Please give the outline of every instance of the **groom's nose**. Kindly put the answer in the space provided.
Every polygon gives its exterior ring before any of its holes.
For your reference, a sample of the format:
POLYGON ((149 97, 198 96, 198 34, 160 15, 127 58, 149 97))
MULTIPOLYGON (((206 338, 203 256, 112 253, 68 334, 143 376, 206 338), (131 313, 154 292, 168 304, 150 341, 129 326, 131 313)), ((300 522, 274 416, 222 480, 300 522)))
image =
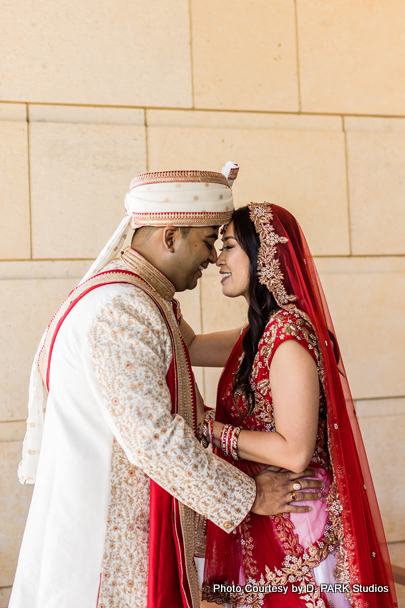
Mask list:
POLYGON ((208 259, 210 263, 216 263, 218 258, 218 254, 216 250, 215 246, 214 246, 211 251, 209 256, 208 259))

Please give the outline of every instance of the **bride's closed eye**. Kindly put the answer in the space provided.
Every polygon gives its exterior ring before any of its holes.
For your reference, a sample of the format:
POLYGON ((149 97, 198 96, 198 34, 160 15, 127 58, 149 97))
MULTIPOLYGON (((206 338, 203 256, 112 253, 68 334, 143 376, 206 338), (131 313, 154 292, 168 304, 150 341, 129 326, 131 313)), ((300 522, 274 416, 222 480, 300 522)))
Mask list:
POLYGON ((221 252, 225 250, 228 250, 233 248, 233 246, 228 245, 226 246, 225 246, 219 249, 220 253, 221 252))

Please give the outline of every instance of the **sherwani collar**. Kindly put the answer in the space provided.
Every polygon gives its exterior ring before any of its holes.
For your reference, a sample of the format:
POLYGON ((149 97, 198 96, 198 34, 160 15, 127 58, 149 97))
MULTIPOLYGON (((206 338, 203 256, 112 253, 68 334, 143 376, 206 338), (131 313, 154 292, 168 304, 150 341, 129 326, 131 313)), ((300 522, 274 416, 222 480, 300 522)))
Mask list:
POLYGON ((166 276, 162 273, 139 253, 131 247, 126 247, 121 253, 121 259, 129 269, 139 275, 162 297, 167 301, 171 301, 175 294, 175 286, 168 280, 166 276))

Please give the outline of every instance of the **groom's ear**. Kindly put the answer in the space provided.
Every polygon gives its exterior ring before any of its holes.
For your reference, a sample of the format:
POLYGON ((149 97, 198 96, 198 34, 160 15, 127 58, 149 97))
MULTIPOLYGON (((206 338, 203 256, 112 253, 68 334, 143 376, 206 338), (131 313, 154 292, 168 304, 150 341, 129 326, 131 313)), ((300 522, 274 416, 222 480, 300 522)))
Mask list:
POLYGON ((172 253, 176 252, 175 251, 175 246, 178 239, 180 235, 180 231, 178 227, 172 226, 165 226, 162 233, 163 245, 166 250, 172 253))

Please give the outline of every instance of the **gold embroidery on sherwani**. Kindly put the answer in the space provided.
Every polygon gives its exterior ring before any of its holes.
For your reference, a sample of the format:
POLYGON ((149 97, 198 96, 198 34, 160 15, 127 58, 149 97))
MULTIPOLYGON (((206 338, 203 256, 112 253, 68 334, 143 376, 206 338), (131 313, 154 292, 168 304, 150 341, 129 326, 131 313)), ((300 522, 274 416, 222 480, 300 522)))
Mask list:
POLYGON ((175 287, 161 272, 152 265, 142 256, 136 251, 130 247, 126 247, 121 254, 121 258, 130 270, 141 276, 158 294, 168 301, 172 301, 175 294, 175 287))
MULTIPOLYGON (((106 413, 114 428, 114 435, 125 453, 126 465, 139 467, 140 474, 150 477, 179 501, 179 505, 188 579, 192 595, 193 608, 199 607, 198 581, 193 559, 194 551, 194 511, 180 503, 186 502, 194 510, 210 518, 224 529, 224 522, 233 521, 234 527, 241 522, 255 496, 255 484, 229 463, 225 463, 212 454, 203 453, 194 435, 193 413, 189 411, 192 387, 187 367, 185 346, 181 339, 172 305, 154 290, 154 285, 146 287, 150 295, 132 285, 123 285, 120 290, 99 312, 88 335, 90 354, 104 401, 106 413), (166 377, 173 354, 178 368, 179 394, 178 413, 174 417, 170 413, 170 397, 166 377), (164 311, 172 332, 174 349, 168 327, 157 305, 151 299, 151 295, 164 311), (204 492, 201 487, 201 480, 205 480, 204 492)), ((122 608, 121 600, 126 588, 126 578, 120 574, 128 568, 125 564, 129 557, 118 552, 110 561, 111 546, 107 541, 104 568, 116 561, 117 584, 113 588, 102 578, 101 597, 112 597, 107 608, 122 608)), ((128 608, 145 607, 146 581, 144 586, 134 587, 128 608)), ((110 264, 108 269, 124 270, 124 265, 121 260, 110 264)), ((111 518, 107 538, 116 533, 114 522, 111 518)), ((114 463, 111 472, 111 487, 116 483, 114 463)), ((124 518, 129 522, 133 514, 124 511, 124 518)), ((140 271, 132 265, 125 267, 134 272, 140 271)), ((139 287, 145 288, 145 282, 139 279, 139 287)), ((143 557, 148 564, 148 552, 143 557)))
MULTIPOLYGON (((195 432, 196 428, 196 422, 191 405, 193 401, 193 380, 188 367, 184 341, 178 329, 177 322, 171 304, 175 291, 173 286, 164 276, 133 249, 127 248, 120 256, 132 271, 140 274, 154 289, 158 289, 158 293, 153 294, 165 310, 165 320, 168 324, 173 342, 173 356, 177 372, 178 385, 177 389, 178 399, 177 412, 195 432), (162 295, 165 300, 170 300, 169 306, 158 296, 162 295)), ((194 561, 195 547, 195 512, 183 504, 179 503, 180 518, 182 530, 187 575, 193 602, 197 607, 199 600, 199 581, 194 561)))
MULTIPOLYGON (((110 484, 110 502, 108 508, 106 532, 98 608, 145 608, 147 603, 148 568, 149 556, 149 503, 150 479, 140 468, 132 464, 118 441, 114 437, 111 463, 110 484)), ((155 348, 161 343, 160 356, 165 362, 165 372, 169 368, 172 355, 172 350, 169 336, 164 332, 165 326, 163 319, 155 305, 151 304, 151 297, 141 290, 136 294, 137 309, 142 314, 149 314, 151 323, 156 329, 156 335, 148 336, 148 343, 155 348)), ((115 303, 106 309, 107 321, 130 341, 135 342, 137 338, 135 328, 127 323, 123 313, 124 306, 120 307, 115 303)), ((138 385, 140 389, 148 384, 150 373, 147 368, 144 354, 140 349, 136 356, 139 370, 146 369, 144 374, 138 373, 138 385)), ((113 393, 109 410, 114 419, 118 420, 123 416, 124 406, 121 399, 113 393)), ((110 382, 103 365, 103 360, 106 355, 105 348, 101 348, 93 357, 95 368, 100 369, 106 382, 110 382)), ((155 395, 163 401, 168 396, 167 383, 159 382, 154 385, 155 395)), ((133 371, 134 361, 124 354, 123 368, 128 375, 133 371)), ((112 372, 117 378, 121 371, 119 363, 112 372)), ((121 262, 113 262, 110 267, 118 267, 121 262)), ((128 432, 125 421, 122 433, 128 432)), ((158 430, 164 435, 164 427, 158 430)))
POLYGON ((103 566, 102 582, 100 589, 98 608, 109 608, 113 606, 130 606, 136 608, 145 608, 147 601, 148 562, 149 514, 150 479, 139 468, 129 463, 123 450, 114 438, 113 444, 111 468, 114 473, 111 480, 111 497, 108 513, 103 566), (128 555, 127 559, 116 559, 120 555, 128 555), (134 590, 137 596, 137 602, 133 604, 134 590), (133 548, 138 547, 135 554, 133 548))
MULTIPOLYGON (((69 294, 55 314, 48 326, 44 343, 40 354, 38 363, 40 372, 45 385, 47 387, 47 375, 49 364, 51 344, 58 326, 64 315, 68 313, 69 309, 74 301, 87 291, 92 288, 100 285, 100 278, 98 274, 79 285, 69 294)), ((123 283, 127 283, 139 285, 141 280, 139 278, 124 272, 120 272, 119 268, 113 272, 103 272, 102 284, 123 283)), ((116 265, 115 261, 108 267, 111 271, 116 265)))

